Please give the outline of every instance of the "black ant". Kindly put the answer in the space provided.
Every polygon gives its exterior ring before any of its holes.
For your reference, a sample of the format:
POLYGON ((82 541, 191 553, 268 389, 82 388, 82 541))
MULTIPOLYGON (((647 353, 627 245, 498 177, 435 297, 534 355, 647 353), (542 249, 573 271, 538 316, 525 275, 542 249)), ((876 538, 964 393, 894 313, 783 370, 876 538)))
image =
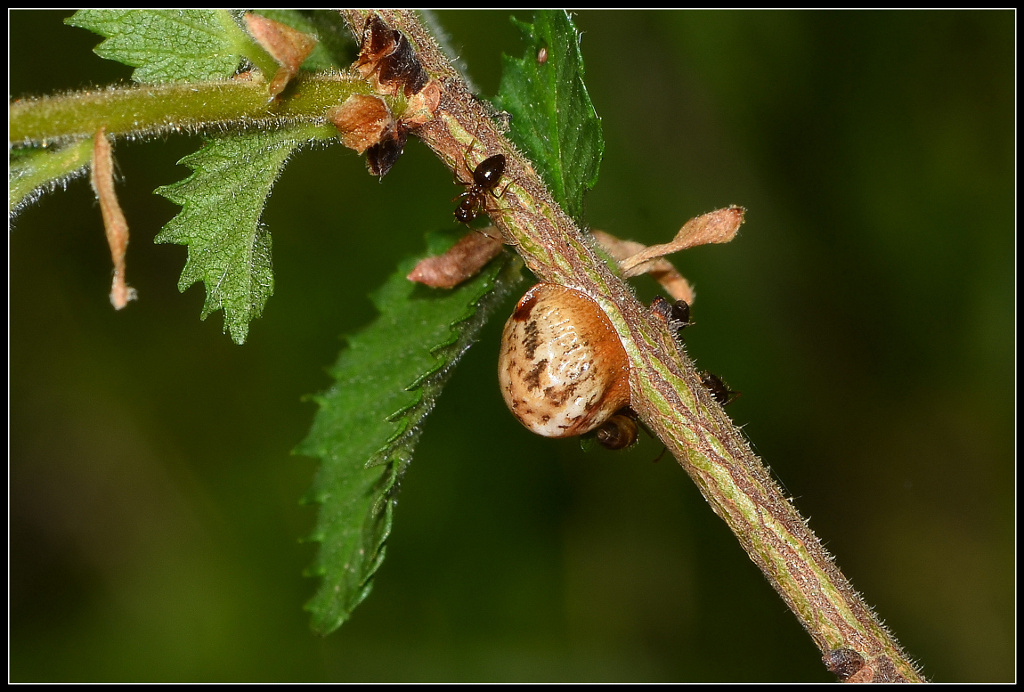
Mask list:
POLYGON ((454 215, 459 222, 467 224, 474 220, 485 206, 487 193, 494 194, 494 189, 505 172, 506 159, 503 154, 496 154, 482 161, 472 173, 473 183, 459 183, 465 185, 469 188, 459 196, 463 198, 455 210, 454 215))

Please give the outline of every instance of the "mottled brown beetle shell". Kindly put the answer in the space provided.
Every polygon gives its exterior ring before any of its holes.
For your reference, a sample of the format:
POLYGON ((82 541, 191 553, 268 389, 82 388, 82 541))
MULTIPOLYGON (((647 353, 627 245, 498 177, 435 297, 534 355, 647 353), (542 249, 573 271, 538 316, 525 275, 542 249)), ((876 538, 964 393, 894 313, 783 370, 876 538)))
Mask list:
POLYGON ((535 433, 548 437, 568 437, 584 434, 596 428, 629 403, 629 362, 619 338, 603 310, 594 300, 580 291, 551 283, 540 283, 530 289, 519 302, 505 326, 499 358, 499 382, 506 404, 523 425, 535 433))

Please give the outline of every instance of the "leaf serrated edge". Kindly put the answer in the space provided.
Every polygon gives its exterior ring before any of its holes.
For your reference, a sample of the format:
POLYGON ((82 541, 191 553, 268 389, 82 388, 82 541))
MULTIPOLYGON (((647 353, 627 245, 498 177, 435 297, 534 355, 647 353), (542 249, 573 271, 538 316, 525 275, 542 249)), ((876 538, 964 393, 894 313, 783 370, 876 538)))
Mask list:
MULTIPOLYGON (((200 317, 202 321, 219 310, 224 311, 224 332, 230 332, 232 340, 241 346, 247 338, 250 324, 261 316, 274 289, 274 282, 271 252, 272 236, 260 221, 274 187, 292 158, 305 146, 327 139, 333 139, 334 133, 331 128, 318 125, 301 124, 286 128, 289 138, 262 143, 254 157, 272 157, 282 150, 287 150, 279 163, 262 199, 250 245, 245 254, 251 260, 243 266, 251 278, 255 273, 252 258, 258 254, 265 254, 269 280, 269 285, 251 282, 252 286, 243 294, 244 308, 240 310, 236 307, 229 310, 223 295, 213 289, 206 278, 193 262, 193 234, 187 232, 190 224, 184 219, 205 206, 196 202, 195 191, 190 189, 190 185, 203 185, 204 176, 212 177, 219 167, 205 165, 211 155, 220 156, 216 147, 231 139, 262 138, 275 133, 256 132, 247 134, 230 134, 223 137, 206 139, 202 148, 181 158, 179 162, 192 170, 186 178, 157 188, 155 192, 181 207, 180 211, 164 226, 154 239, 154 243, 178 244, 188 248, 188 257, 178 282, 178 292, 182 292, 202 281, 206 295, 200 317)), ((252 166, 254 161, 245 161, 244 165, 252 166)))
MULTIPOLYGON (((363 523, 364 530, 369 525, 375 525, 384 515, 385 525, 376 546, 371 549, 372 561, 367 564, 361 588, 352 600, 353 609, 365 599, 372 588, 374 578, 384 559, 387 540, 390 536, 394 497, 406 469, 411 462, 412 448, 423 430, 420 424, 434 407, 438 395, 425 393, 414 403, 388 416, 388 421, 397 416, 395 422, 401 421, 400 428, 365 464, 364 468, 386 466, 378 482, 380 490, 363 523)), ((482 327, 491 309, 507 295, 521 280, 522 263, 514 256, 506 252, 493 259, 504 263, 491 280, 483 285, 470 304, 474 306, 449 325, 456 336, 429 349, 432 355, 459 342, 467 323, 477 319, 482 327), (488 296, 492 298, 487 305, 481 305, 488 296)), ((417 378, 406 390, 406 392, 442 384, 457 363, 453 361, 432 371, 427 378, 417 378)), ((313 564, 302 573, 306 576, 323 579, 327 572, 320 562, 318 555, 313 564)), ((325 532, 313 530, 303 542, 322 544, 326 537, 325 532)), ((339 621, 319 630, 323 634, 329 634, 351 617, 351 608, 339 621)), ((304 609, 316 617, 315 604, 319 591, 304 604, 304 609)), ((322 498, 313 498, 311 492, 302 497, 303 505, 323 504, 322 498)), ((473 341, 469 342, 454 358, 458 361, 473 341)), ((322 408, 324 399, 321 395, 317 404, 322 408)), ((323 463, 324 455, 321 451, 317 456, 323 463)))

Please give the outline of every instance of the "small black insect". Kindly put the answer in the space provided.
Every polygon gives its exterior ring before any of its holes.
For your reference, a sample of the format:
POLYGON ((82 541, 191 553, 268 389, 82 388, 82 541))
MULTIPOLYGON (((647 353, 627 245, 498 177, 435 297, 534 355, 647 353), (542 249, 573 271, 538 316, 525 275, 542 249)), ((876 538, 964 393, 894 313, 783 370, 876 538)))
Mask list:
POLYGON ((690 305, 684 300, 680 299, 671 304, 670 310, 671 324, 678 332, 690 325, 690 305))
POLYGON ((722 406, 726 406, 740 396, 740 392, 736 392, 732 390, 717 376, 708 372, 701 373, 701 381, 704 386, 718 403, 722 406))
POLYGON ((486 203, 486 194, 493 194, 494 190, 504 173, 506 162, 504 154, 496 154, 482 161, 473 172, 473 182, 469 184, 463 183, 469 188, 458 197, 462 198, 454 213, 457 220, 462 223, 469 223, 477 217, 486 203))
POLYGON ((684 300, 678 300, 673 303, 670 303, 662 297, 657 296, 652 303, 652 310, 668 327, 675 335, 678 341, 682 343, 682 330, 690 325, 690 305, 684 300))
POLYGON ((624 409, 625 413, 621 412, 612 416, 604 423, 595 430, 595 438, 598 443, 609 450, 619 450, 630 446, 637 440, 638 426, 633 413, 628 409, 624 409))

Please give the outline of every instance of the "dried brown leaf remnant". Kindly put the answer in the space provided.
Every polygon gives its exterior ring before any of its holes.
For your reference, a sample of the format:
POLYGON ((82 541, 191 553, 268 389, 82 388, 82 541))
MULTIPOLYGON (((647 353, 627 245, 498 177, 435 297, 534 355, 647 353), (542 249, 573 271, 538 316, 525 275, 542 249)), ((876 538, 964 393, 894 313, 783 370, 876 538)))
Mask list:
POLYGON ((410 129, 415 129, 433 118, 433 115, 440 105, 441 93, 440 88, 435 80, 431 80, 422 89, 407 99, 407 107, 401 118, 401 122, 410 129))
MULTIPOLYGON (((644 271, 637 274, 647 273, 660 283, 667 293, 675 299, 684 301, 691 305, 695 298, 695 293, 691 285, 675 268, 667 259, 656 259, 646 263, 644 271)), ((622 240, 604 231, 594 230, 592 234, 606 252, 621 264, 626 260, 648 249, 645 245, 635 241, 622 240)))
POLYGON ((272 77, 269 84, 269 94, 272 99, 282 92, 289 82, 297 73, 302 64, 317 45, 317 38, 283 24, 254 13, 246 13, 245 19, 248 30, 253 37, 274 59, 281 66, 272 77))
POLYGON ((386 104, 381 98, 362 94, 351 95, 340 105, 329 110, 327 116, 339 131, 342 144, 360 154, 364 153, 368 148, 380 142, 386 132, 395 128, 397 124, 386 104))
POLYGON ((492 227, 478 231, 471 231, 464 236, 444 254, 422 259, 407 276, 408 280, 436 288, 451 289, 476 274, 502 251, 502 242, 497 236, 497 230, 492 227))
POLYGON ((649 271, 645 263, 672 253, 705 244, 729 242, 734 238, 744 220, 745 209, 738 206, 733 206, 715 211, 689 220, 680 230, 670 243, 652 246, 622 261, 620 266, 626 277, 635 276, 649 271))
POLYGON ((648 273, 676 300, 681 300, 692 305, 696 296, 691 284, 662 256, 708 243, 722 243, 731 241, 743 222, 745 210, 735 205, 691 219, 680 230, 671 242, 649 247, 634 241, 625 241, 602 231, 593 231, 593 235, 609 255, 618 262, 626 278, 648 273))
POLYGON ((401 91, 408 98, 425 87, 429 78, 408 38, 400 31, 389 26, 376 14, 370 14, 364 25, 360 52, 354 66, 361 75, 372 82, 378 92, 396 95, 401 91))
POLYGON ((112 149, 103 127, 94 136, 94 142, 91 183, 98 199, 114 267, 114 272, 110 300, 114 308, 119 310, 125 307, 128 302, 137 298, 137 292, 127 284, 125 277, 125 258, 129 237, 129 232, 126 220, 117 200, 113 182, 113 168, 112 149))
POLYGON ((441 90, 437 83, 429 78, 408 38, 399 31, 391 28, 376 14, 371 14, 364 24, 360 53, 352 68, 370 82, 375 91, 383 96, 397 97, 400 93, 406 98, 405 108, 396 119, 384 99, 378 99, 379 105, 369 102, 376 97, 352 96, 328 115, 341 133, 342 142, 347 146, 367 155, 367 166, 371 175, 382 176, 387 174, 403 152, 409 133, 430 120, 440 104, 441 90))

